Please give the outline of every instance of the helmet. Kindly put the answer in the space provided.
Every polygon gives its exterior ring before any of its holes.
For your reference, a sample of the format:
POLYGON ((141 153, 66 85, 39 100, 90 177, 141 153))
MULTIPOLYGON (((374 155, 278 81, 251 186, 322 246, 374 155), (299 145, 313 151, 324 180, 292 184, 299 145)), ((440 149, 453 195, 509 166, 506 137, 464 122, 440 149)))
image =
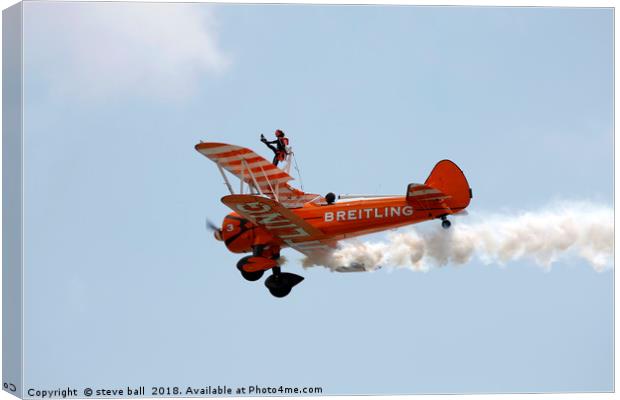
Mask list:
POLYGON ((278 137, 283 137, 285 135, 283 131, 279 129, 278 128, 275 132, 275 135, 278 137))

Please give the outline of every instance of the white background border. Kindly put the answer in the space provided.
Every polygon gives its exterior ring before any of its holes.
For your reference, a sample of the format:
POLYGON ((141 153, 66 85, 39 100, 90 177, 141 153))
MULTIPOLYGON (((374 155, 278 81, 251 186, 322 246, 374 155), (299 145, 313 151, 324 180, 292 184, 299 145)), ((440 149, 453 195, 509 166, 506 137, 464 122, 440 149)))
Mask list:
MULTIPOLYGON (((318 4, 385 4, 408 5, 449 6, 530 6, 542 7, 544 6, 563 7, 616 7, 616 1, 563 1, 541 0, 536 2, 530 1, 487 1, 483 0, 467 1, 452 0, 446 1, 415 1, 393 0, 389 1, 349 0, 278 1, 272 0, 265 1, 253 0, 234 1, 228 0, 221 0, 216 3, 241 3, 318 4)), ((501 400, 532 399, 557 400, 613 399, 617 397, 615 393, 559 393, 557 394, 512 394, 490 395, 420 395, 362 396, 368 400, 393 400, 416 399, 434 400, 449 399, 470 399, 501 400)), ((616 355, 616 344, 618 340, 618 332, 615 325, 616 320, 617 300, 615 293, 617 278, 614 268, 614 388, 618 378, 618 371, 615 367, 616 355)), ((618 42, 618 33, 615 29, 615 9, 614 12, 614 137, 615 139, 615 119, 618 114, 618 106, 616 101, 617 86, 615 78, 617 74, 617 66, 615 62, 616 47, 618 42)), ((618 144, 614 139, 614 210, 617 193, 616 177, 618 176, 618 166, 615 162, 615 156, 618 144)), ((321 396, 321 398, 331 398, 341 400, 355 400, 361 396, 321 396)), ((0 0, 0 5, 3 10, 19 2, 15 0, 0 0)), ((0 400, 15 399, 15 397, 1 390, 0 400)), ((281 399, 316 399, 320 397, 277 397, 281 399)), ((253 399, 272 399, 275 397, 253 397, 253 399)), ((61 0, 65 1, 102 1, 100 0, 61 0)), ((2 115, 2 102, 0 98, 0 119, 2 115)), ((189 1, 167 0, 166 2, 187 2, 189 1)), ((1 182, 1 154, 0 150, 0 184, 1 182)), ((616 226, 617 217, 614 211, 614 225, 616 226)), ((616 264, 617 258, 614 252, 614 267, 616 264)), ((151 0, 151 2, 164 2, 163 0, 151 0)), ((0 230, 0 248, 2 241, 2 234, 0 230)), ((2 39, 2 32, 0 28, 0 44, 2 39)), ((0 78, 0 93, 2 88, 1 76, 0 78)), ((0 64, 3 56, 0 51, 0 64)), ((3 220, 0 213, 0 225, 3 220)), ((2 286, 0 274, 0 291, 2 286)), ((121 0, 105 0, 109 1, 123 1, 121 0)), ((614 234, 614 249, 616 241, 614 234)), ((0 318, 0 332, 2 322, 0 318)))

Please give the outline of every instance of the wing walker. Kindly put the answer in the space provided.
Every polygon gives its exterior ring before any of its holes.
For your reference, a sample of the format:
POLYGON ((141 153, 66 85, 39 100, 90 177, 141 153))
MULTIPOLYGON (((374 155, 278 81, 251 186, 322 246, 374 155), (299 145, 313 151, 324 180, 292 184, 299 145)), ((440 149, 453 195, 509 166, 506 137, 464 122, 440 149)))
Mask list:
MULTIPOLYGON (((229 251, 242 254, 249 253, 238 261, 237 267, 246 280, 255 281, 261 278, 266 271, 271 270, 271 274, 265 281, 265 285, 273 296, 284 297, 305 278, 292 273, 282 272, 278 262, 281 250, 290 247, 319 262, 329 256, 340 240, 396 228, 438 218, 443 228, 448 229, 452 225, 447 216, 463 212, 470 202, 472 191, 461 169, 450 160, 443 160, 437 163, 424 183, 409 183, 404 195, 340 195, 337 202, 334 192, 324 196, 306 192, 292 187, 290 171, 293 154, 287 140, 283 149, 275 148, 275 158, 271 163, 250 149, 225 143, 201 142, 195 146, 196 150, 215 163, 230 193, 220 200, 233 211, 224 218, 220 227, 211 224, 216 239, 223 242, 229 251), (227 174, 239 178, 238 190, 236 194, 227 174), (282 169, 277 166, 280 161, 284 163, 282 169)), ((339 272, 366 271, 363 264, 337 266, 335 270, 339 272)))

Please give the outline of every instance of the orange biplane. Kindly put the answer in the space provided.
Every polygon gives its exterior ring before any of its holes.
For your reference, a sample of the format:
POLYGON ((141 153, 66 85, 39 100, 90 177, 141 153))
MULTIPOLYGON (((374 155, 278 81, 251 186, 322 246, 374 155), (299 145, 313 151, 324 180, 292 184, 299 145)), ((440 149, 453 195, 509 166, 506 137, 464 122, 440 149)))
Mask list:
MULTIPOLYGON (((235 253, 252 253, 238 260, 237 266, 245 280, 254 281, 259 280, 267 269, 273 272, 265 281, 265 285, 274 297, 283 297, 288 295, 293 287, 304 279, 299 275, 281 272, 278 262, 281 249, 290 247, 315 260, 325 259, 336 247, 339 240, 399 227, 433 219, 440 219, 443 227, 447 229, 451 224, 447 216, 461 212, 469 205, 472 192, 462 170, 450 160, 444 160, 437 163, 424 184, 409 183, 405 195, 391 196, 339 196, 339 202, 332 192, 325 196, 303 192, 287 184, 293 179, 289 174, 292 156, 291 150, 282 170, 249 149, 229 144, 200 142, 195 149, 216 164, 230 193, 220 200, 234 211, 225 217, 220 228, 211 224, 216 239, 224 242, 228 250, 235 253), (225 171, 240 179, 239 194, 235 193, 225 171)), ((341 272, 366 271, 362 264, 338 266, 335 270, 341 272)))

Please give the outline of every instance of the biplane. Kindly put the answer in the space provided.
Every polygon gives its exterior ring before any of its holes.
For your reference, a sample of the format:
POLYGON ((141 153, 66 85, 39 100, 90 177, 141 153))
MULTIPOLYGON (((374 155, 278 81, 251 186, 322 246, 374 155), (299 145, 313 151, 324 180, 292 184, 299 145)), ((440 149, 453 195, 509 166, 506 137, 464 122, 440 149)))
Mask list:
MULTIPOLYGON (((221 226, 210 225, 216 239, 224 242, 228 250, 234 253, 250 253, 238 261, 237 268, 246 280, 255 281, 261 278, 265 272, 271 270, 271 274, 265 281, 265 285, 274 297, 284 297, 305 278, 292 273, 282 272, 278 262, 281 250, 288 247, 295 249, 313 260, 324 260, 335 250, 340 240, 400 227, 433 219, 439 219, 443 228, 450 229, 451 223, 447 217, 464 211, 470 202, 472 192, 462 170, 450 160, 443 160, 437 163, 424 183, 409 183, 404 195, 340 195, 337 200, 335 193, 321 194, 307 193, 288 184, 293 178, 290 174, 293 153, 291 148, 282 168, 276 166, 248 148, 223 143, 201 142, 194 148, 216 164, 230 193, 221 198, 222 202, 233 211, 223 219, 221 226), (236 194, 227 174, 235 175, 239 180, 239 190, 236 194)), ((366 270, 363 264, 337 266, 334 270, 340 272, 357 272, 366 270)))

